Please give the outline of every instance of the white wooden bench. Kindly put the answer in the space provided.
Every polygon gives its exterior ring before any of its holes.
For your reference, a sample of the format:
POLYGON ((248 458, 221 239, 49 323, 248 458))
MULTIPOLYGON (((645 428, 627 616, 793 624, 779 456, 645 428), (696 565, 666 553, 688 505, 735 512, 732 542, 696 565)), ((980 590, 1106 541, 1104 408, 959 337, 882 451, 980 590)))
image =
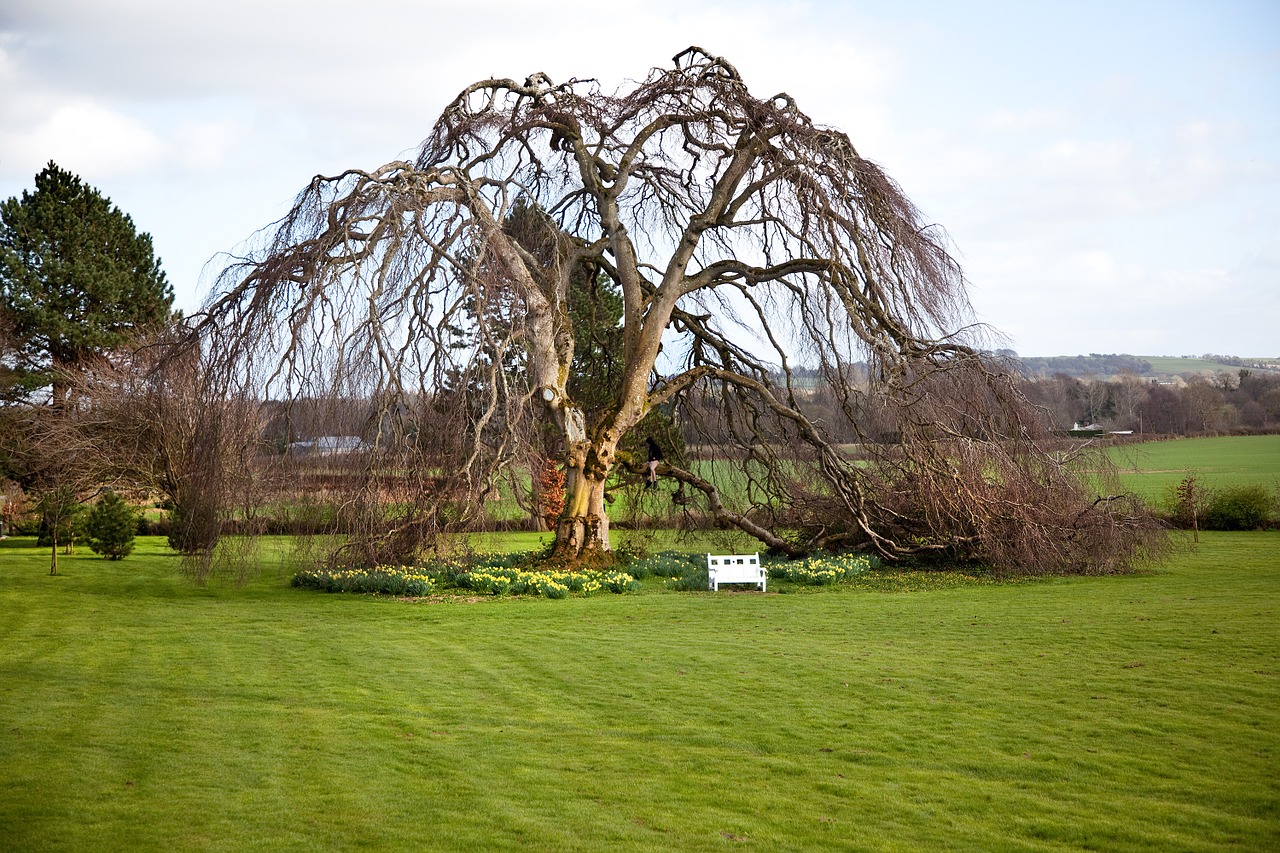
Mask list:
POLYGON ((707 555, 707 565, 710 590, 717 591, 720 584, 727 583, 749 583, 757 585, 760 591, 766 591, 767 571, 760 564, 758 553, 747 555, 707 555))

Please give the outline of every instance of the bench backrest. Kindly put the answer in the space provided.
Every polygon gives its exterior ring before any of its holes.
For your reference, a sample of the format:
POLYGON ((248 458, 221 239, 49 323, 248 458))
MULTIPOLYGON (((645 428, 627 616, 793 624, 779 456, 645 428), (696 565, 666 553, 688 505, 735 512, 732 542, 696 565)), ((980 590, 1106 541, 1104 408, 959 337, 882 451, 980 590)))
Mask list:
POLYGON ((747 555, 719 555, 707 554, 707 561, 708 572, 717 576, 723 581, 730 582, 729 577, 739 577, 755 579, 759 577, 760 571, 759 553, 747 555))

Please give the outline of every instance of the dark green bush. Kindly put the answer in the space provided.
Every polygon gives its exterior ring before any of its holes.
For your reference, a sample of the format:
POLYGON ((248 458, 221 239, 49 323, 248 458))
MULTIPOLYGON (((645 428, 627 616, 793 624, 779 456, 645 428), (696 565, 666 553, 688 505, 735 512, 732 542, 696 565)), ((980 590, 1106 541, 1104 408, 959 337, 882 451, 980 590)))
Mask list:
POLYGON ((1163 502, 1165 519, 1178 529, 1188 529, 1204 526, 1205 512, 1214 491, 1197 476, 1191 474, 1175 485, 1168 484, 1163 502))
POLYGON ((217 508, 212 502, 197 495, 180 502, 169 512, 169 524, 168 541, 169 547, 183 554, 190 555, 213 550, 221 534, 220 523, 217 513, 217 508))
POLYGON ((60 545, 71 546, 78 539, 83 539, 83 507, 74 491, 66 487, 56 487, 42 494, 36 506, 34 515, 38 523, 38 547, 49 547, 53 542, 54 527, 56 522, 57 541, 60 545))
POLYGON ((1274 517, 1277 503, 1275 495, 1263 486, 1254 484, 1220 487, 1215 489, 1209 500, 1205 513, 1203 527, 1212 530, 1254 530, 1266 527, 1274 517))
POLYGON ((85 530, 91 550, 109 560, 121 560, 133 550, 138 523, 136 514, 113 490, 107 489, 94 507, 90 510, 85 521, 85 530))
MULTIPOLYGON (((83 523, 82 513, 79 507, 58 523, 58 540, 60 545, 72 544, 83 537, 83 523)), ((20 528, 15 532, 30 534, 33 526, 37 537, 37 546, 47 548, 53 543, 52 529, 47 517, 40 515, 35 517, 34 525, 29 525, 25 528, 20 528)))

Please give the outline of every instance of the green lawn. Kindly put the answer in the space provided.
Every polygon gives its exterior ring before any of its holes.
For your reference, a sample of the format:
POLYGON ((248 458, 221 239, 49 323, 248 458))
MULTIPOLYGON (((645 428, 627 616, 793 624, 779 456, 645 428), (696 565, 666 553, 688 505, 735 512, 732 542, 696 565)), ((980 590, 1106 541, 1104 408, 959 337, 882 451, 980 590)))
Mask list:
POLYGON ((63 559, 61 577, 47 576, 47 555, 20 539, 0 543, 0 850, 718 850, 739 846, 765 850, 1272 850, 1280 848, 1280 533, 1213 534, 1146 574, 991 585, 888 575, 876 587, 782 595, 646 593, 563 600, 403 601, 293 590, 274 560, 248 586, 193 588, 155 539, 143 542, 136 556, 112 564, 85 553, 63 559))
POLYGON ((1195 475, 1207 484, 1224 486, 1257 483, 1270 488, 1280 485, 1280 435, 1231 436, 1160 441, 1117 446, 1110 450, 1111 458, 1118 465, 1125 485, 1146 498, 1157 500, 1163 498, 1167 489, 1189 475, 1195 475))

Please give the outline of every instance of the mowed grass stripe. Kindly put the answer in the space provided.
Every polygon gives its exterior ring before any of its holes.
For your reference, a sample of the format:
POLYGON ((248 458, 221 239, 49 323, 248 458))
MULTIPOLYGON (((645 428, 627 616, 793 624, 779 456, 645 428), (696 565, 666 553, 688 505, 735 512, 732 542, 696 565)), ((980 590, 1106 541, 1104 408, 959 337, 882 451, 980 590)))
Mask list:
POLYGON ((122 564, 74 556, 55 579, 34 549, 0 548, 0 835, 7 849, 705 849, 748 843, 762 849, 1264 849, 1277 846, 1280 535, 1211 534, 1196 552, 1182 552, 1150 574, 884 592, 848 589, 793 595, 738 593, 420 603, 289 590, 284 573, 270 569, 244 589, 187 587, 153 541, 122 564))

